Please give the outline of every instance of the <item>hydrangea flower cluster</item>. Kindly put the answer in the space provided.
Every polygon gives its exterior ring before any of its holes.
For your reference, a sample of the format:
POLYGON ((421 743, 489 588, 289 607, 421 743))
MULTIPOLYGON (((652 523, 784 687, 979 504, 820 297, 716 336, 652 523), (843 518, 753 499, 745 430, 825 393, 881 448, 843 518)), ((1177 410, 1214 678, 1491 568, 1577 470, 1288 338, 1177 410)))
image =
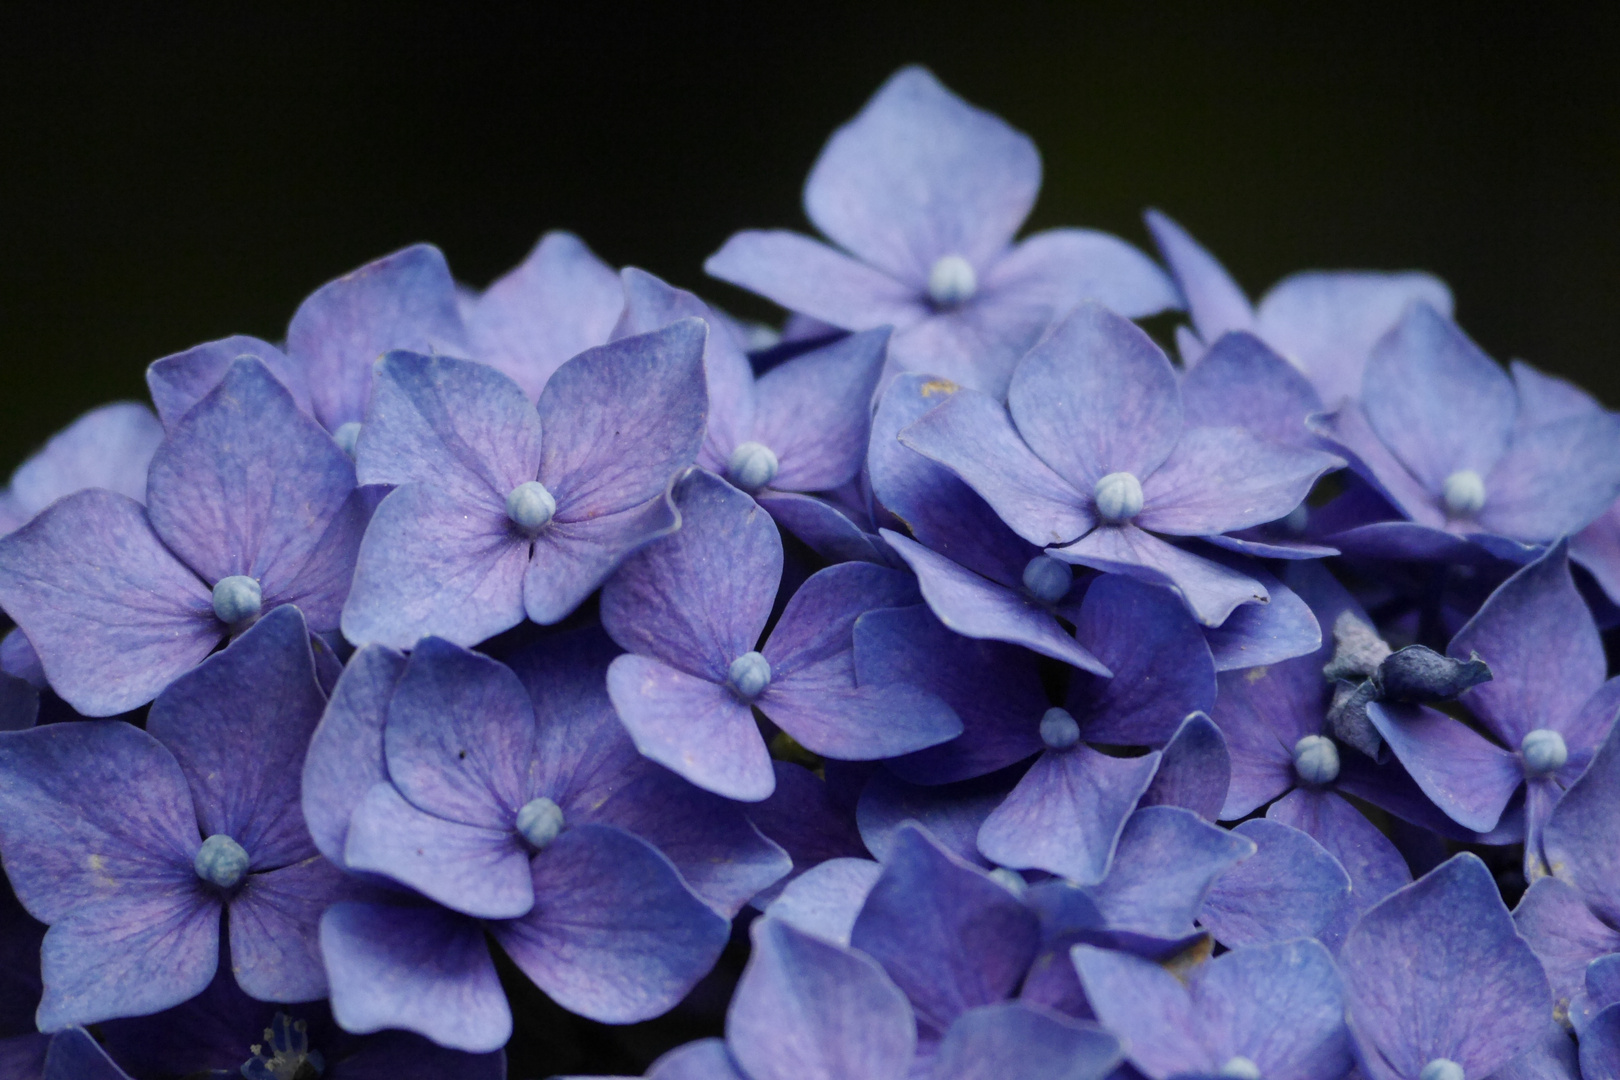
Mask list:
MULTIPOLYGON (((436 248, 412 246, 320 287, 296 310, 282 343, 227 337, 150 364, 151 401, 91 411, 16 470, 0 502, 0 605, 15 625, 0 645, 1 1074, 53 1080, 504 1078, 508 1042, 563 1022, 628 1025, 669 1014, 689 1041, 648 1043, 630 1066, 657 1080, 1170 1080, 1620 1078, 1620 696, 1601 633, 1620 622, 1620 419, 1562 380, 1487 357, 1452 320, 1449 290, 1428 274, 1306 273, 1282 281, 1254 307, 1211 255, 1166 215, 1147 215, 1164 266, 1115 236, 1073 228, 1016 238, 1040 187, 1040 160, 1029 138, 908 67, 833 136, 809 175, 803 206, 825 241, 785 231, 738 232, 706 268, 790 312, 781 331, 742 323, 640 269, 611 270, 570 234, 549 233, 522 265, 481 293, 458 285, 436 248)), ((627 1066, 560 1059, 551 1072, 627 1066)))

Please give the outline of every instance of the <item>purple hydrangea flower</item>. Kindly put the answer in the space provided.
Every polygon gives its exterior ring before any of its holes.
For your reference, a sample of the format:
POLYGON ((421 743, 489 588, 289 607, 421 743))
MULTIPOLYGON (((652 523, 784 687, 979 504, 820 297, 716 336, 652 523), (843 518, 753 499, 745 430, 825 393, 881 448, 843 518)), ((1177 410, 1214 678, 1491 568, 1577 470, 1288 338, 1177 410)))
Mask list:
POLYGON ((1262 441, 1239 427, 1187 427, 1178 377, 1161 350, 1134 324, 1096 305, 1083 304, 1016 365, 1005 407, 986 395, 963 390, 900 433, 902 442, 956 472, 985 499, 1014 531, 1055 558, 1172 587, 1205 626, 1220 626, 1241 604, 1267 601, 1267 592, 1256 580, 1160 539, 1155 533, 1176 537, 1210 537, 1276 520, 1297 507, 1318 477, 1343 463, 1329 454, 1262 441))
POLYGON ((305 624, 297 610, 286 606, 267 615, 229 647, 176 680, 152 705, 146 732, 118 720, 56 724, 0 736, 0 843, 17 895, 32 915, 49 925, 42 951, 44 994, 37 1017, 43 1031, 165 1009, 201 992, 215 976, 222 913, 227 911, 236 979, 251 996, 271 1001, 311 1001, 327 991, 314 935, 320 911, 337 895, 341 874, 316 852, 298 809, 300 771, 305 748, 325 705, 305 624))
POLYGON ((831 560, 839 562, 857 527, 835 506, 811 493, 831 492, 855 481, 869 444, 870 402, 883 366, 889 334, 885 328, 848 336, 782 361, 756 380, 752 367, 719 315, 691 293, 675 289, 644 271, 624 270, 625 309, 613 336, 652 331, 685 317, 702 318, 713 328, 705 347, 705 369, 709 400, 707 432, 696 462, 754 496, 779 523, 831 560))
POLYGON ((317 633, 336 628, 369 504, 355 486, 353 465, 256 359, 234 360, 224 380, 176 424, 152 458, 145 508, 126 495, 93 488, 65 498, 0 543, 0 602, 25 632, 56 692, 83 715, 112 715, 143 704, 260 614, 283 604, 297 604, 317 633))
POLYGON ((1367 714, 1393 752, 1432 801, 1463 827, 1482 833, 1496 828, 1515 793, 1524 788, 1525 874, 1531 882, 1549 872, 1540 834, 1555 804, 1585 768, 1620 713, 1620 679, 1606 680, 1607 665, 1598 631, 1570 573, 1563 542, 1501 584, 1449 644, 1447 653, 1458 660, 1477 656, 1490 666, 1493 678, 1466 691, 1460 699, 1495 741, 1430 706, 1385 702, 1368 705, 1367 714))
POLYGON ((1346 551, 1391 558, 1478 561, 1485 551, 1526 561, 1534 548, 1583 529, 1620 496, 1620 419, 1598 411, 1519 427, 1520 393, 1512 379, 1451 322, 1426 304, 1418 303, 1376 344, 1367 364, 1359 403, 1347 403, 1321 424, 1321 429, 1347 451, 1360 475, 1379 490, 1404 519, 1357 526, 1328 539, 1346 551))
POLYGON ((1451 293, 1443 282, 1425 273, 1307 272, 1291 275, 1270 289, 1255 309, 1220 264, 1173 220, 1156 211, 1148 211, 1145 218, 1184 298, 1195 331, 1177 333, 1183 360, 1190 368, 1227 332, 1244 331, 1254 334, 1309 376, 1324 401, 1332 405, 1360 394, 1363 369, 1372 346, 1414 302, 1424 302, 1449 317, 1452 306, 1451 293))
POLYGON ((1340 980, 1331 956, 1318 942, 1306 940, 1240 948, 1195 966, 1181 977, 1148 960, 1083 944, 1073 947, 1072 958, 1088 998, 1103 1024, 1121 1038, 1130 1063, 1152 1080, 1184 1075, 1238 1078, 1291 1077, 1303 1080, 1337 1080, 1348 1072, 1352 1061, 1340 980))
POLYGON ((351 641, 407 648, 428 634, 469 646, 529 619, 550 624, 565 618, 608 576, 627 553, 677 524, 666 493, 674 476, 690 464, 698 449, 704 427, 703 324, 685 319, 665 329, 586 351, 560 367, 541 393, 537 410, 513 381, 484 364, 394 352, 380 364, 376 392, 357 451, 357 470, 364 483, 399 485, 380 503, 360 549, 352 591, 343 613, 343 631, 351 641))
POLYGON ((1346 989, 1346 1010, 1361 1070, 1371 1080, 1490 1076, 1524 1052, 1532 1051, 1544 1035, 1552 1007, 1547 979, 1534 953, 1518 933, 1487 868, 1476 856, 1465 852, 1452 858, 1417 881, 1395 892, 1364 914, 1345 940, 1339 959, 1346 989))
POLYGON ((878 961, 908 999, 916 1015, 919 1044, 929 1053, 957 1018, 970 1009, 1012 998, 1040 945, 1040 921, 1024 900, 984 871, 946 851, 916 825, 900 828, 851 930, 850 945, 878 961))
POLYGON ((951 782, 985 774, 1038 754, 1035 762, 979 828, 978 849, 994 863, 1018 869, 1039 869, 1090 885, 1105 877, 1121 829, 1159 770, 1159 752, 1124 758, 1099 752, 1091 744, 1164 747, 1190 712, 1209 710, 1215 702, 1215 674, 1207 645, 1192 618, 1165 591, 1121 577, 1105 576, 1089 585, 1075 615, 1077 642, 1114 672, 1112 679, 1074 670, 1062 708, 1050 706, 1032 654, 1018 648, 954 636, 921 607, 868 613, 856 624, 856 668, 862 682, 910 684, 939 695, 962 717, 965 732, 954 741, 893 761, 891 768, 906 779, 924 783, 951 782))
POLYGON ((1070 564, 1053 558, 1008 527, 984 499, 949 470, 900 443, 898 433, 960 390, 956 384, 922 375, 904 374, 892 380, 884 391, 874 419, 868 466, 874 496, 911 536, 883 528, 882 538, 917 576, 919 589, 933 614, 950 630, 968 637, 1017 644, 1099 675, 1109 675, 1107 667, 1081 645, 1059 620, 1075 621, 1079 590, 1070 564))
POLYGON ((601 643, 572 638, 550 642, 523 660, 524 681, 493 661, 429 638, 407 659, 381 646, 364 647, 350 660, 304 765, 304 804, 316 844, 353 869, 380 871, 461 908, 480 913, 506 910, 495 903, 518 889, 533 900, 523 917, 475 919, 403 893, 339 905, 322 922, 322 938, 337 1019, 350 1031, 403 1027, 462 1050, 488 1051, 505 1043, 512 1020, 483 937, 486 928, 522 969, 565 1008, 614 1023, 646 1018, 671 1007, 712 964, 728 936, 727 920, 753 893, 787 871, 786 855, 753 830, 735 807, 698 791, 636 755, 617 724, 603 688, 605 660, 601 643))
POLYGON ((1261 818, 1240 823, 1232 831, 1256 843, 1256 853, 1218 878, 1206 897, 1197 921, 1221 944, 1231 949, 1313 938, 1335 951, 1358 911, 1351 902, 1352 881, 1340 862, 1308 833, 1277 821, 1261 818))
POLYGON ((630 654, 613 661, 607 687, 621 718, 643 754, 712 792, 743 800, 764 800, 775 786, 767 749, 752 715, 755 707, 811 752, 840 759, 868 760, 901 754, 943 742, 960 733, 961 723, 945 703, 908 685, 866 685, 857 676, 851 633, 858 617, 871 608, 914 602, 912 586, 901 573, 865 563, 840 564, 818 572, 796 591, 767 641, 760 642, 781 578, 782 549, 775 525, 749 497, 705 471, 695 471, 678 492, 683 527, 631 557, 603 589, 603 626, 630 654))
MULTIPOLYGON (((521 387, 531 402, 537 400, 550 377, 564 362, 586 350, 606 343, 624 308, 624 292, 617 274, 573 234, 562 231, 546 232, 524 261, 475 297, 464 301, 461 308, 471 356, 503 372, 521 387)), ((420 352, 429 351, 403 341, 386 347, 420 352)))
POLYGON ((1582 990, 1590 962, 1620 951, 1620 861, 1615 858, 1614 829, 1620 818, 1620 726, 1614 726, 1582 775, 1555 805, 1542 831, 1542 848, 1550 874, 1532 883, 1513 914, 1521 934, 1529 941, 1549 977, 1559 1010, 1574 1016, 1571 1002, 1582 990))
POLYGON ((766 296, 788 309, 847 330, 894 326, 891 356, 901 369, 942 376, 996 397, 1004 395, 1014 364, 1055 322, 1081 300, 1097 300, 1128 316, 1147 315, 1176 305, 1175 290, 1161 270, 1135 248, 1107 234, 1073 228, 1039 233, 1015 245, 1011 241, 1034 203, 1041 179, 1040 159, 1031 141, 994 116, 964 103, 922 68, 909 67, 892 76, 856 118, 832 136, 806 182, 803 205, 812 223, 845 252, 788 231, 738 232, 705 265, 710 274, 766 296))
POLYGON ((467 355, 467 334, 458 309, 455 286, 443 255, 433 245, 416 244, 365 265, 320 287, 300 304, 287 329, 287 353, 290 364, 307 387, 313 416, 344 445, 353 449, 357 425, 364 421, 372 391, 373 364, 386 353, 395 350, 429 354, 467 355))
POLYGON ((13 472, 8 486, 0 496, 0 536, 17 530, 58 499, 91 487, 115 492, 144 503, 149 462, 163 438, 163 427, 144 404, 119 402, 92 409, 57 434, 13 472))
POLYGON ((916 1062, 912 1008, 883 970, 863 953, 816 939, 768 917, 752 927, 754 950, 727 1015, 725 1039, 702 1040, 669 1052, 648 1071, 649 1080, 952 1080, 1014 1074, 1034 1080, 1102 1080, 1120 1060, 1118 1041, 1102 1030, 1011 1001, 962 1012, 929 1060, 916 1062))

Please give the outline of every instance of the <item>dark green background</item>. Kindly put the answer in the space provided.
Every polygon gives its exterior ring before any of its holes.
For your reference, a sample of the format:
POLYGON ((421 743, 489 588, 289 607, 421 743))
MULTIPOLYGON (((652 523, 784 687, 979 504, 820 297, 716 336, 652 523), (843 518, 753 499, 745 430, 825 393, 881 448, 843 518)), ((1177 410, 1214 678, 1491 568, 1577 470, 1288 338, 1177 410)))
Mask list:
MULTIPOLYGON (((614 264, 634 262, 687 286, 705 287, 700 261, 738 227, 801 224, 799 185, 824 139, 899 64, 920 59, 958 91, 1032 133, 1045 155, 1047 182, 1032 225, 1098 225, 1145 244, 1140 208, 1161 206, 1205 240, 1254 294, 1293 268, 1426 267, 1453 283, 1463 323, 1489 351, 1570 374, 1620 405, 1614 350, 1620 328, 1620 53, 1613 15, 1530 7, 1167 4, 844 4, 484 6, 391 6, 388 15, 330 6, 219 4, 139 10, 4 7, 0 22, 0 470, 91 404, 141 392, 143 364, 169 352, 234 331, 278 338, 299 299, 324 280, 413 240, 438 242, 460 278, 481 285, 519 259, 545 228, 572 227, 614 264)), ((766 309, 712 285, 714 298, 752 314, 766 309)))

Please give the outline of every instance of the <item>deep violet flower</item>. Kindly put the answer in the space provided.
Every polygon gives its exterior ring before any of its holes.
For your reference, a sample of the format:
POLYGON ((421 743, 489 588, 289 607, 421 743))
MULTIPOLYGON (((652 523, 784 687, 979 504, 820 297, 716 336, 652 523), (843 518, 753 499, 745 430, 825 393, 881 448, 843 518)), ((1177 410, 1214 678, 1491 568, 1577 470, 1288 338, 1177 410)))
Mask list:
MULTIPOLYGON (((513 1023, 483 936, 487 930, 525 973, 568 1009, 613 1023, 642 1019, 668 1009, 712 964, 729 935, 726 917, 787 869, 786 856, 749 826, 735 806, 696 790, 631 751, 603 691, 605 661, 601 643, 572 638, 547 642, 520 663, 524 681, 488 659, 430 639, 407 659, 381 646, 365 646, 350 660, 305 764, 304 803, 316 844, 339 859, 349 850, 414 882, 425 872, 410 862, 431 856, 441 870, 470 869, 469 853, 516 848, 537 906, 522 918, 477 920, 401 892, 335 906, 322 922, 322 944, 332 981, 333 1012, 348 1031, 405 1028, 460 1049, 485 1052, 505 1044, 513 1023), (372 801, 403 791, 407 814, 439 817, 433 833, 403 831, 394 858, 374 859, 383 836, 359 836, 372 801), (481 842, 460 851, 428 840, 477 831, 455 820, 482 816, 481 842), (414 744, 402 736, 408 729, 430 737, 414 744)), ((424 882, 432 892, 463 905, 491 884, 467 877, 424 882)))
POLYGON ((1260 440, 1240 427, 1187 427, 1177 375, 1162 352, 1136 325, 1094 304, 1083 304, 1017 364, 1004 406, 986 395, 964 389, 901 432, 901 442, 951 469, 977 491, 1015 531, 1053 558, 1170 586, 1205 626, 1220 626, 1240 605, 1268 600, 1260 582, 1156 537, 1210 537, 1276 520, 1298 506, 1318 477, 1343 463, 1329 454, 1260 440))
POLYGON ((90 410, 54 436, 12 473, 9 484, 0 495, 0 535, 17 530, 58 499, 86 488, 106 489, 144 503, 149 462, 163 437, 163 429, 147 406, 132 402, 118 402, 90 410))
POLYGON ((573 611, 633 549, 677 525, 667 492, 673 477, 693 461, 704 432, 703 323, 687 319, 663 329, 586 351, 560 367, 542 390, 537 409, 511 379, 477 362, 393 352, 380 363, 376 391, 357 450, 357 469, 363 483, 399 485, 379 505, 363 542, 341 625, 348 640, 407 648, 428 634, 469 646, 524 621, 555 623, 573 611))
POLYGON ((1418 303, 1376 344, 1367 363, 1359 402, 1347 403, 1318 426, 1347 452, 1357 473, 1378 489, 1405 520, 1360 525, 1328 539, 1345 551, 1392 558, 1478 561, 1485 552, 1528 561, 1537 547, 1583 529, 1620 496, 1620 418, 1598 411, 1526 426, 1516 425, 1521 397, 1513 379, 1448 320, 1426 304, 1418 303))
POLYGON ((1100 1029, 1015 1002, 1000 1003, 962 1013, 929 1061, 915 1061, 912 1011, 902 993, 869 957, 801 933, 768 917, 752 927, 754 950, 727 1015, 725 1040, 707 1039, 670 1051, 647 1072, 649 1080, 947 1080, 965 1080, 1014 1074, 1032 1080, 1102 1080, 1120 1060, 1118 1041, 1100 1029))
POLYGON ((1074 670, 1061 706, 1054 707, 1043 688, 1033 655, 1014 647, 956 637, 922 608, 894 609, 864 615, 856 624, 856 670, 861 682, 909 684, 944 698, 963 720, 964 733, 951 742, 898 759, 889 766, 899 775, 921 784, 949 782, 986 774, 1037 754, 1034 763, 980 827, 978 849, 993 862, 1016 869, 1039 869, 1090 885, 1105 877, 1120 831, 1158 771, 1160 753, 1190 713, 1209 710, 1215 702, 1216 676, 1206 643, 1190 615, 1164 590, 1119 576, 1103 576, 1089 585, 1075 615, 1077 641, 1114 671, 1112 679, 1074 670), (1156 748, 1141 756, 1121 757, 1098 751, 1093 744, 1156 748))
POLYGON ((1547 978, 1529 945, 1518 935, 1489 871, 1476 856, 1463 852, 1368 910, 1347 936, 1339 956, 1349 1025, 1355 1039, 1359 1067, 1370 1080, 1434 1080, 1438 1077, 1488 1077, 1522 1053, 1532 1050, 1545 1033, 1552 1007, 1547 978))
MULTIPOLYGON (((224 963, 207 989, 195 998, 155 1015, 107 1022, 99 1026, 107 1055, 133 1077, 225 1075, 253 1080, 342 1080, 369 1080, 380 1075, 402 1080, 505 1080, 504 1053, 473 1055, 440 1047, 417 1035, 399 1031, 356 1036, 337 1026, 324 1002, 284 1005, 260 1002, 242 993, 224 963)), ((59 1041, 79 1029, 69 1029, 56 1037, 59 1041)))
POLYGON ((62 499, 24 528, 0 541, 0 603, 26 633, 54 690, 83 715, 113 715, 144 703, 209 654, 222 639, 278 605, 296 604, 317 633, 336 628, 369 503, 356 489, 353 465, 314 422, 298 411, 292 398, 257 359, 234 360, 225 378, 172 429, 152 459, 145 508, 126 495, 91 489, 62 499))
POLYGON ((251 996, 270 1001, 311 1001, 327 992, 315 941, 316 919, 338 892, 341 876, 314 848, 298 808, 300 768, 305 748, 325 705, 304 621, 294 607, 270 612, 229 647, 176 680, 153 704, 145 731, 117 720, 55 724, 0 736, 0 848, 19 899, 33 916, 49 925, 42 951, 44 995, 37 1015, 42 1031, 154 1012, 199 994, 215 976, 222 912, 229 910, 230 950, 237 980, 251 996))
POLYGON ((889 335, 886 327, 851 335, 780 362, 756 380, 749 361, 716 313, 691 293, 674 288, 647 273, 632 268, 623 271, 625 307, 613 337, 656 330, 684 317, 699 317, 711 325, 704 358, 709 404, 706 435, 696 462, 754 496, 780 524, 835 562, 854 525, 837 507, 813 495, 850 485, 859 472, 867 450, 871 400, 883 367, 889 335))
POLYGON ((1496 828, 1515 793, 1524 787, 1525 875, 1531 882, 1548 872, 1548 859, 1542 849, 1542 829, 1563 791, 1579 777, 1620 713, 1620 678, 1606 681, 1607 665, 1597 628, 1570 575, 1565 544, 1561 542, 1499 586, 1446 648, 1452 658, 1481 657, 1495 677, 1466 691, 1460 699, 1494 741, 1456 719, 1427 706, 1385 702, 1368 705, 1367 713, 1386 743, 1430 799, 1460 825, 1481 833, 1496 828))
POLYGON ((1182 293, 1194 331, 1177 333, 1183 363, 1195 368, 1204 353, 1229 331, 1251 332, 1307 375, 1330 407, 1359 394, 1365 361, 1374 343, 1397 322, 1410 304, 1421 300, 1449 318, 1453 304, 1446 284, 1423 272, 1303 272, 1279 281, 1254 308, 1223 267, 1178 224, 1160 212, 1149 210, 1144 217, 1182 293))
POLYGON ((40 946, 46 927, 27 913, 17 900, 8 883, 0 875, 0 1075, 27 1080, 35 1080, 40 1074, 51 1037, 38 1032, 35 1017, 42 990, 40 975, 40 946))
POLYGON ((1147 315, 1176 305, 1175 289, 1159 268, 1133 247, 1110 235, 1068 228, 1036 234, 1015 245, 1011 241, 1033 205, 1041 180, 1040 158, 1029 138, 952 94, 925 69, 909 66, 891 77, 855 119, 832 135, 805 184, 803 206, 813 224, 848 255, 795 232, 747 231, 735 234, 705 265, 710 274, 768 297, 790 310, 850 331, 893 325, 892 358, 901 369, 944 377, 999 398, 1018 358, 1079 301, 1097 300, 1129 317, 1147 315))
POLYGON ((1581 991, 1590 962, 1620 950, 1620 867, 1615 858, 1614 829, 1620 818, 1620 726, 1614 726, 1581 776, 1552 810, 1542 832, 1542 847, 1550 873, 1531 884, 1513 914, 1520 932, 1531 945, 1547 973, 1560 1013, 1573 1016, 1571 1001, 1581 991))
POLYGON ((775 525, 748 496, 701 469, 684 480, 677 495, 683 527, 632 556, 602 590, 602 626, 630 654, 616 659, 608 671, 608 692, 640 752, 711 792, 754 802, 770 795, 776 783, 766 746, 752 714, 756 708, 810 752, 834 758, 872 761, 944 742, 963 730, 954 712, 938 698, 907 685, 862 683, 853 656, 852 631, 858 617, 872 608, 914 602, 914 589, 902 573, 866 563, 839 564, 816 573, 795 592, 768 639, 760 642, 781 578, 782 548, 775 525))
POLYGON ((1103 1025, 1120 1036, 1131 1064, 1152 1080, 1181 1075, 1339 1080, 1352 1065, 1349 1034, 1345 1026, 1342 987, 1331 956, 1318 942, 1307 940, 1240 948, 1194 966, 1179 977, 1159 965, 1129 954, 1077 944, 1071 953, 1087 997, 1103 1025))

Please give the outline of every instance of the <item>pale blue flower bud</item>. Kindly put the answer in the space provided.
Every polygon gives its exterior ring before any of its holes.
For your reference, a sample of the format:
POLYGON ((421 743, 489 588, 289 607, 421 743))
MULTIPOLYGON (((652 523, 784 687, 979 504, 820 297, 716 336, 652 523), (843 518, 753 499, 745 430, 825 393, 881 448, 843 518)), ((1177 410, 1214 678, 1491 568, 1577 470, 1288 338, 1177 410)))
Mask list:
POLYGON ((927 286, 929 298, 936 307, 946 308, 957 306, 971 299, 977 291, 977 277, 973 266, 961 255, 951 254, 939 258, 930 269, 927 286))
POLYGON ((1067 710, 1058 707, 1054 707, 1047 710, 1040 723, 1040 735, 1043 742, 1048 748, 1055 750, 1064 750, 1074 747, 1080 740, 1080 730, 1077 721, 1067 710))
POLYGON ((1118 524, 1128 521, 1140 513, 1144 505, 1144 494, 1140 483, 1136 476, 1127 472, 1115 472, 1102 477, 1095 486, 1094 495, 1097 512, 1105 521, 1118 524))
POLYGON ((526 481, 513 489, 506 498, 506 512, 509 519, 522 530, 533 533, 544 527, 552 518, 556 510, 556 501, 544 485, 537 481, 526 481))
POLYGON ((1219 1075, 1237 1080, 1260 1080, 1261 1073, 1257 1065, 1252 1059, 1239 1055, 1235 1055, 1227 1060, 1219 1069, 1219 1075))
POLYGON ((1419 1080, 1465 1080, 1464 1071, 1460 1064, 1449 1059, 1443 1058, 1437 1058, 1428 1062, 1419 1073, 1419 1080))
POLYGON ((762 694, 771 682, 771 671, 770 664, 762 654, 756 651, 751 651, 736 658, 729 667, 728 682, 738 695, 745 700, 752 700, 762 694))
POLYGON ((259 615, 262 609, 262 592, 260 584, 253 578, 242 575, 232 575, 221 579, 214 587, 212 593, 213 610, 220 621, 233 626, 251 621, 259 615))
POLYGON ((518 812, 515 825, 517 830, 531 846, 538 850, 543 850, 553 842, 563 829, 565 823, 562 809, 550 798, 542 796, 529 801, 518 812))
POLYGON ((1294 749, 1294 764, 1297 775, 1306 784, 1321 785, 1333 782, 1340 773, 1340 759, 1336 744, 1330 738, 1319 735, 1308 735, 1298 741, 1294 749))
POLYGON ((1071 588, 1073 579, 1073 570, 1068 564, 1045 554, 1034 556, 1027 564, 1022 575, 1024 587, 1032 597, 1044 603, 1055 603, 1063 598, 1071 588))
POLYGON ((194 858, 194 868, 198 877, 223 889, 231 889, 238 885, 247 874, 250 863, 249 854, 231 837, 224 834, 214 834, 204 840, 194 858))
POLYGON ((361 432, 361 423, 354 421, 350 421, 342 424, 332 433, 332 437, 337 444, 349 457, 354 458, 357 442, 361 432))
POLYGON ((733 485, 746 492, 753 493, 769 485, 779 472, 779 460, 770 448, 758 442, 748 441, 738 445, 730 455, 726 470, 726 477, 733 485))
POLYGON ((1526 774, 1532 777, 1546 776, 1561 769, 1568 761, 1568 747, 1563 737, 1559 732, 1549 729, 1535 729, 1526 734, 1521 743, 1521 752, 1526 774))
POLYGON ((1464 469, 1452 473, 1443 481, 1442 498, 1447 514, 1452 517, 1468 517, 1477 514, 1484 506, 1486 499, 1485 483, 1477 471, 1464 469))

